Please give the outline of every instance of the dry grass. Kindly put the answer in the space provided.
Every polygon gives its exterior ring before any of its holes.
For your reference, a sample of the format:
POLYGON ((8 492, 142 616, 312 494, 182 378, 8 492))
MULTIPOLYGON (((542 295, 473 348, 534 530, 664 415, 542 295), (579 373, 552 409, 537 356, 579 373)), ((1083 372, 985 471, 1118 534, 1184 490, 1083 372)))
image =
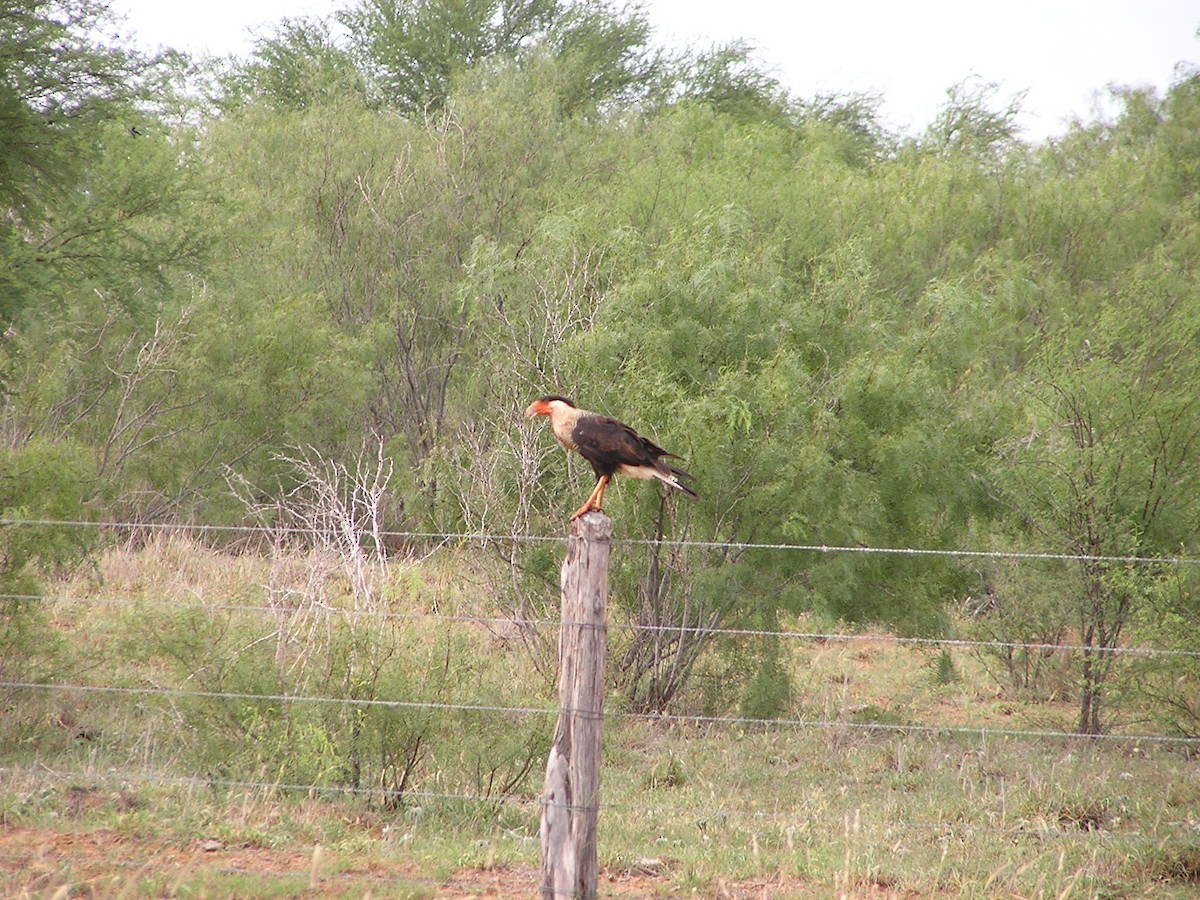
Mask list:
MULTIPOLYGON (((1069 703, 1020 703, 996 687, 969 653, 954 652, 955 679, 938 681, 937 654, 878 635, 875 640, 790 641, 786 664, 795 689, 787 718, 823 723, 813 727, 655 722, 615 716, 606 729, 600 848, 604 896, 830 897, 1193 897, 1200 881, 1200 780, 1196 762, 1170 748, 1095 741, 898 732, 857 725, 1060 729, 1073 719, 1069 703)), ((375 796, 273 789, 278 760, 264 758, 258 770, 195 769, 196 721, 168 702, 101 694, 55 697, 41 731, 14 748, 0 788, 0 894, 19 896, 530 896, 536 882, 539 766, 507 800, 482 803, 442 796, 466 792, 447 756, 418 770, 409 802, 389 809, 375 796), (242 789, 229 781, 261 782, 242 789)), ((131 650, 148 646, 137 630, 176 628, 177 604, 269 607, 269 591, 322 592, 323 602, 337 606, 346 598, 335 567, 310 558, 268 559, 210 552, 178 539, 160 538, 135 553, 111 551, 91 571, 55 586, 54 622, 80 664, 71 677, 93 683, 177 686, 179 667, 131 650)), ((424 613, 491 616, 499 612, 480 588, 492 577, 479 558, 447 552, 417 565, 396 566, 385 593, 392 611, 414 617, 396 637, 414 647, 434 640, 424 613)), ((520 645, 474 623, 436 621, 436 630, 456 629, 455 649, 469 657, 468 679, 455 682, 460 701, 547 706, 553 692, 529 666, 520 645)), ((462 759, 478 750, 463 731, 462 759)), ((818 631, 814 622, 796 622, 796 631, 818 631)), ((709 670, 729 672, 729 660, 717 660, 709 670)))

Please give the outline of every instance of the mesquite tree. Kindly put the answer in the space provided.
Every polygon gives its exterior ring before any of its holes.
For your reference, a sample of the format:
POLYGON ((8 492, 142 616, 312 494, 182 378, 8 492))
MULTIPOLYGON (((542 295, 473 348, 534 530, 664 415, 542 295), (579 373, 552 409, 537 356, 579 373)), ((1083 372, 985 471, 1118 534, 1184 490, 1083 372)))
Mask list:
POLYGON ((1195 454, 1200 444, 1200 400, 1195 391, 1198 372, 1193 353, 1200 339, 1200 305, 1193 277, 1165 258, 1134 272, 1085 337, 1077 330, 1046 346, 1033 392, 1029 433, 1011 452, 1020 492, 1015 499, 1038 531, 1064 550, 1079 555, 1077 586, 1069 600, 1083 649, 1079 683, 1079 731, 1090 735, 1103 731, 1103 689, 1113 670, 1116 647, 1166 571, 1153 563, 1128 564, 1113 557, 1176 556, 1192 538, 1191 526, 1200 508, 1200 465, 1195 454))

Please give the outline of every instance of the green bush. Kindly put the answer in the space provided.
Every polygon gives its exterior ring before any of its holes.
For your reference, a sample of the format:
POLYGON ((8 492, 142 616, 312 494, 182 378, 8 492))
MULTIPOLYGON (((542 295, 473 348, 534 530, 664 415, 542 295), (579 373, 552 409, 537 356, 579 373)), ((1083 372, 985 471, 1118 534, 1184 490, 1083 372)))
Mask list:
MULTIPOLYGON (((52 680, 67 667, 62 640, 50 624, 43 597, 40 576, 46 572, 60 572, 83 562, 95 540, 83 526, 46 524, 58 521, 77 521, 83 517, 84 504, 94 489, 90 451, 67 442, 34 442, 15 449, 0 450, 0 546, 0 680, 21 686, 52 680)), ((57 699, 36 688, 0 688, 0 746, 12 746, 32 739, 31 727, 44 717, 57 699)))
POLYGON ((513 706, 511 681, 491 662, 504 660, 504 653, 482 654, 472 635, 407 621, 402 628, 379 617, 355 616, 328 609, 309 618, 304 642, 286 638, 276 624, 257 612, 198 611, 165 615, 138 640, 144 660, 168 662, 188 688, 232 696, 170 699, 171 707, 184 723, 172 735, 182 766, 233 780, 264 780, 282 785, 299 784, 361 792, 390 809, 409 804, 412 792, 501 798, 533 791, 532 779, 547 751, 553 722, 550 716, 505 714, 494 709, 513 706))
POLYGON ((787 714, 791 707, 793 688, 790 670, 786 665, 781 664, 778 651, 767 654, 762 660, 756 674, 747 687, 741 705, 740 715, 747 718, 767 720, 781 717, 787 714))

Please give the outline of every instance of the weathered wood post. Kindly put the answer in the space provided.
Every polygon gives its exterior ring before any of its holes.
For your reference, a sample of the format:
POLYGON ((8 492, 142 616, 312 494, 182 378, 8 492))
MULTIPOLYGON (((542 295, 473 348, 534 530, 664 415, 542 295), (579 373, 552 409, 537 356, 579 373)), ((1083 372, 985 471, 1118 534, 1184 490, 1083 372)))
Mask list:
POLYGON ((598 861, 597 846, 601 745, 606 655, 606 613, 612 521, 602 513, 591 512, 574 521, 561 576, 562 607, 559 658, 559 711, 553 743, 548 756, 541 811, 541 896, 546 900, 565 897, 595 898, 598 890, 598 861))

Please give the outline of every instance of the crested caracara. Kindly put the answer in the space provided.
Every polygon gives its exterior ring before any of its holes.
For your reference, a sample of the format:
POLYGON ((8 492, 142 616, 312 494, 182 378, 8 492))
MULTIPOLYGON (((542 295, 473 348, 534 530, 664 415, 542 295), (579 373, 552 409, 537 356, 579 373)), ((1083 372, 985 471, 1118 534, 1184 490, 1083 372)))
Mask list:
POLYGON ((571 400, 558 395, 548 395, 537 399, 525 410, 528 418, 544 415, 549 417, 555 438, 566 450, 578 453, 591 464, 597 479, 596 485, 586 502, 572 516, 572 521, 592 510, 601 511, 605 487, 615 473, 642 479, 656 479, 694 499, 700 499, 695 491, 681 482, 679 478, 695 480, 691 474, 663 463, 661 458, 675 456, 635 432, 633 428, 617 420, 578 408, 571 400))

